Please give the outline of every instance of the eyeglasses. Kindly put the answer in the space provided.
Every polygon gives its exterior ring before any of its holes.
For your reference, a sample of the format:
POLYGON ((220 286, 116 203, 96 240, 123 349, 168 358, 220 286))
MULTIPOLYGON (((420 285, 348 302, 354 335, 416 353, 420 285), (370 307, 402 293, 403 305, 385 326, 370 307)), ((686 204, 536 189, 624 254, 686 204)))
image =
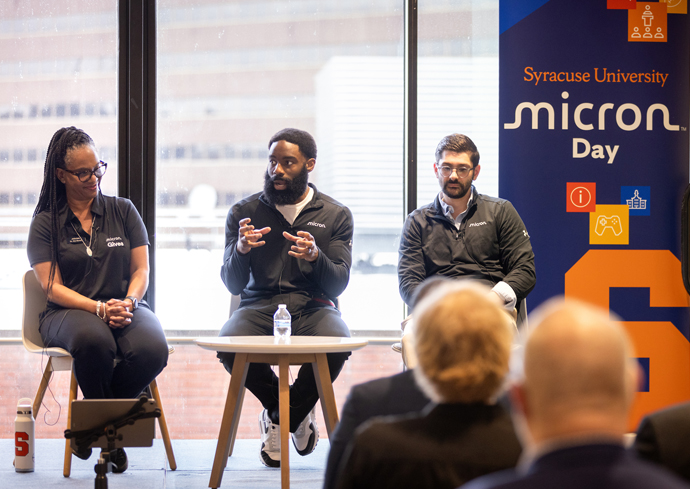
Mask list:
POLYGON ((107 162, 100 161, 98 166, 93 170, 84 170, 74 171, 68 170, 63 168, 63 170, 78 177, 81 182, 86 182, 90 179, 92 175, 95 175, 98 179, 102 178, 106 171, 107 167, 107 162))
POLYGON ((437 167, 441 175, 445 178, 447 178, 451 176, 454 171, 459 178, 465 178, 470 172, 474 170, 474 167, 461 167, 455 168, 450 166, 444 165, 440 167, 437 167))

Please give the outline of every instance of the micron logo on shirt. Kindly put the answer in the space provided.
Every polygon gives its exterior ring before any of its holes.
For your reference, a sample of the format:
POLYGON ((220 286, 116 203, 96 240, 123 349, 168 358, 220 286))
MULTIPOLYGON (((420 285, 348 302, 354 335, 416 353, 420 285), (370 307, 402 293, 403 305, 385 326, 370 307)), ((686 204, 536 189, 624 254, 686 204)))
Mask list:
POLYGON ((124 244, 121 237, 112 237, 106 239, 107 245, 109 247, 117 247, 124 246, 124 244))
POLYGON ((324 225, 326 224, 319 223, 312 221, 307 223, 308 226, 313 226, 323 228, 327 227, 324 225))

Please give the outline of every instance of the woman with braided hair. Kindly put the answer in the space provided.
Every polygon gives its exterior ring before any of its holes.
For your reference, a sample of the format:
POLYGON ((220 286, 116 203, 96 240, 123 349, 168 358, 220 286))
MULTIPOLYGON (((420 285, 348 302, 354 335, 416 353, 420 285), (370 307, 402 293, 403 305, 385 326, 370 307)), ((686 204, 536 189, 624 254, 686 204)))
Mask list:
MULTIPOLYGON (((74 372, 85 399, 136 398, 167 364, 168 347, 160 322, 142 299, 148 287, 149 274, 147 230, 133 205, 128 199, 102 195, 99 184, 107 169, 107 163, 99 160, 93 139, 82 130, 72 127, 58 129, 50 141, 45 162, 43 184, 30 229, 27 247, 30 264, 48 298, 47 306, 40 316, 40 331, 46 347, 59 347, 68 350, 74 359, 74 372), (122 360, 114 367, 115 356, 122 360)), ((115 456, 116 473, 127 469, 127 456, 121 448, 115 456)), ((75 455, 86 460, 92 453, 89 449, 75 455)))

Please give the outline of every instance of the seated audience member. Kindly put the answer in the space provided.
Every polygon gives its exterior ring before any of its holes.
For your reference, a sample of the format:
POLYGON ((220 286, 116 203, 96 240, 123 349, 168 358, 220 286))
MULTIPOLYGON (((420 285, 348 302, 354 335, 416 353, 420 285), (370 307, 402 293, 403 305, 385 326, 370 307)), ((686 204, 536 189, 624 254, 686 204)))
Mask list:
MULTIPOLYGON (((414 329, 414 315, 410 314, 405 318, 401 324, 402 331, 401 346, 401 352, 404 365, 408 369, 413 369, 417 364, 417 358, 412 343, 412 332, 414 329)), ((451 279, 443 275, 432 275, 424 280, 413 292, 412 307, 421 302, 421 299, 427 295, 439 285, 446 283, 450 283, 451 279)))
POLYGON ((623 439, 627 424, 629 411, 636 387, 638 370, 629 339, 618 321, 610 318, 610 312, 578 301, 556 299, 539 309, 530 322, 534 327, 529 333, 524 354, 524 376, 511 391, 517 428, 525 447, 525 461, 515 470, 509 470, 479 478, 465 485, 462 489, 545 489, 594 488, 598 489, 689 488, 684 482, 668 472, 641 460, 624 448, 623 439))
POLYGON ((653 413, 644 418, 639 426, 633 448, 641 458, 661 465, 671 470, 686 480, 690 482, 690 448, 688 447, 690 439, 690 403, 683 403, 653 413))
MULTIPOLYGON (((376 416, 392 415, 419 412, 430 403, 430 399, 423 393, 414 380, 413 371, 409 369, 404 372, 391 376, 373 380, 359 385, 353 386, 343 407, 338 425, 330 438, 330 449, 324 479, 324 489, 332 489, 335 485, 335 476, 341 460, 343 453, 353 437, 356 429, 366 421, 376 416)), ((416 290, 416 295, 414 302, 418 302, 440 285, 450 283, 450 279, 440 276, 434 276, 424 281, 416 290)))
MULTIPOLYGON (((143 299, 149 282, 148 235, 142 220, 132 203, 127 199, 103 195, 99 188, 108 164, 99 160, 94 142, 88 134, 74 127, 64 127, 54 134, 48 147, 42 188, 29 233, 27 249, 30 264, 48 299, 46 309, 41 313, 39 330, 46 347, 59 347, 67 350, 73 357, 76 377, 85 399, 135 398, 153 381, 166 365, 168 357, 168 345, 159 321, 143 299), (115 366, 115 357, 120 355, 121 361, 115 366)), ((129 466, 124 449, 120 448, 111 460, 116 464, 112 472, 122 472, 129 466)), ((92 452, 91 448, 74 453, 80 458, 88 459, 92 452)))
POLYGON ((521 449, 510 418, 505 409, 494 401, 507 374, 512 340, 512 330, 505 314, 488 295, 486 288, 466 281, 441 287, 422 300, 415 311, 417 325, 413 333, 419 363, 413 372, 421 389, 435 402, 419 413, 373 420, 359 429, 340 466, 336 488, 419 488, 450 489, 478 476, 513 466, 517 463, 521 449))

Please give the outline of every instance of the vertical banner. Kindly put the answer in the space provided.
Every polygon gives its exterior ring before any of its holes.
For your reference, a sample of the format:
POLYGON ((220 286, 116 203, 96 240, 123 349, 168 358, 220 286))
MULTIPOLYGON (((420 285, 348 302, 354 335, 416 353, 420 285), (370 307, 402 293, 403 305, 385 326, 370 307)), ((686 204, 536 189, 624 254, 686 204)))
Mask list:
POLYGON ((680 216, 682 196, 689 180, 690 28, 686 0, 647 2, 624 0, 502 0, 500 6, 499 194, 513 203, 527 225, 536 258, 537 286, 527 299, 530 310, 554 295, 563 294, 598 304, 619 314, 634 341, 638 362, 647 376, 634 403, 629 429, 634 430, 642 415, 668 405, 690 399, 690 318, 680 263, 680 216))

